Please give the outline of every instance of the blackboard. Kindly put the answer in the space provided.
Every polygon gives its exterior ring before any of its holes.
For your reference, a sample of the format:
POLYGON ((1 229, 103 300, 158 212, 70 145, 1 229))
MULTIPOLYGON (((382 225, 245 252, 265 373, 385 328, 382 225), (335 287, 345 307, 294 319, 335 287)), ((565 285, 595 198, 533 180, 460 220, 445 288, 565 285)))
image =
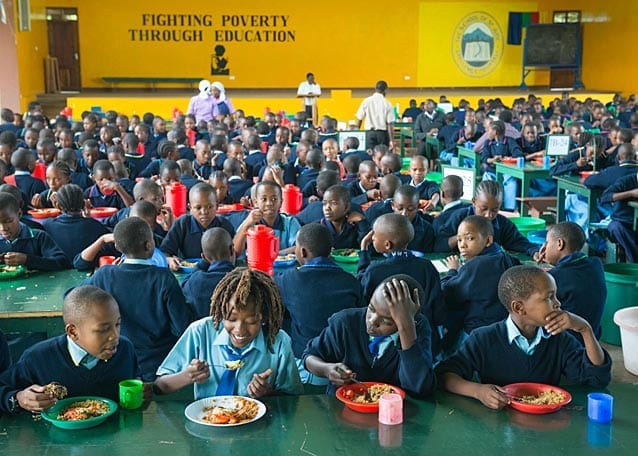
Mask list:
POLYGON ((524 66, 580 66, 581 24, 535 24, 529 26, 526 33, 524 55, 524 66))

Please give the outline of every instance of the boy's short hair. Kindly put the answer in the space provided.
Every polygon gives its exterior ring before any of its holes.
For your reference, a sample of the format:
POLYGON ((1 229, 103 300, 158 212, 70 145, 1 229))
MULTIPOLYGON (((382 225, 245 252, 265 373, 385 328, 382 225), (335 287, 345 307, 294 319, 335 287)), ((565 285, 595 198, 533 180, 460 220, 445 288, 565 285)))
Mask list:
POLYGON ((217 171, 213 171, 209 177, 209 182, 220 180, 224 182, 228 183, 228 177, 223 171, 215 170, 217 171))
POLYGON ((417 188, 409 184, 405 184, 398 187, 394 193, 394 197, 399 196, 403 196, 408 199, 412 201, 416 200, 418 203, 419 197, 419 193, 417 188))
POLYGON ((17 170, 23 171, 28 169, 30 163, 36 161, 32 151, 24 148, 19 148, 11 155, 11 165, 17 170))
POLYGON ((324 161, 323 164, 322 169, 332 171, 339 172, 340 170, 338 163, 334 161, 324 161))
POLYGON ((325 160, 324 161, 324 156, 322 152, 316 149, 311 147, 308 151, 306 157, 306 163, 310 168, 315 169, 320 169, 325 160))
POLYGON ((8 184, 4 184, 0 185, 0 193, 6 193, 14 197, 18 203, 19 207, 23 206, 24 202, 22 193, 18 187, 8 184))
POLYGON ((441 185, 441 191, 447 199, 456 200, 460 199, 463 194, 463 182, 462 178, 456 175, 449 175, 444 178, 441 185))
POLYGON ((328 187, 324 192, 324 197, 329 191, 332 195, 334 197, 343 203, 347 205, 350 201, 350 194, 348 189, 344 185, 339 184, 328 187))
POLYGON ((192 165, 191 161, 185 158, 184 158, 182 159, 177 160, 177 163, 180 169, 182 174, 192 175, 192 165))
POLYGON ((132 205, 130 209, 130 216, 138 217, 144 219, 148 219, 152 220, 156 218, 158 214, 158 211, 155 205, 148 201, 144 200, 139 200, 132 205))
POLYGON ((395 279, 399 281, 404 281, 408 286, 410 293, 410 297, 413 298, 413 294, 412 293, 414 289, 417 289, 419 300, 417 304, 419 309, 420 309, 425 299, 425 292, 421 284, 413 277, 406 274, 397 274, 386 278, 379 284, 375 290, 375 292, 379 289, 384 287, 388 283, 395 279))
POLYGON ((15 148, 17 144, 17 137, 12 131, 8 130, 1 133, 0 134, 0 144, 7 145, 11 149, 15 149, 15 148))
POLYGON ((392 198, 397 190, 401 185, 401 181, 399 177, 394 174, 389 174, 382 177, 379 187, 381 192, 386 198, 392 198))
POLYGON ((498 284, 498 297, 501 302, 510 313, 511 309, 511 303, 516 300, 527 300, 536 290, 536 279, 539 277, 544 277, 548 274, 537 266, 527 265, 519 265, 507 269, 502 275, 498 284))
POLYGON ((228 175, 235 176, 241 176, 242 169, 241 168, 241 163, 238 159, 231 157, 224 159, 223 167, 223 171, 228 175))
POLYGON ((214 188, 209 184, 205 182, 199 182, 192 187, 189 192, 189 202, 193 195, 197 193, 201 193, 209 196, 209 198, 212 193, 212 197, 216 200, 216 196, 214 188))
POLYGON ((361 157, 358 155, 353 153, 346 156, 342 161, 343 166, 348 174, 356 174, 358 169, 361 162, 361 157))
POLYGON ((201 240, 201 246, 203 254, 209 259, 214 260, 228 260, 230 255, 230 248, 232 245, 232 239, 229 233, 225 229, 218 227, 207 229, 203 234, 201 240))
POLYGON ((146 178, 137 182, 133 188, 133 194, 134 200, 138 200, 155 193, 161 193, 161 187, 154 181, 150 179, 146 178))
POLYGON ((17 214, 20 209, 20 204, 18 200, 10 193, 3 190, 0 194, 0 211, 7 211, 12 214, 17 214))
POLYGON ((548 228, 548 233, 552 233, 555 238, 562 239, 565 243, 569 252, 576 252, 582 249, 586 241, 585 234, 581 227, 577 223, 566 221, 553 225, 548 228))
POLYGON ((316 181, 316 187, 318 192, 325 192, 327 189, 340 183, 340 177, 338 171, 328 170, 323 170, 319 172, 316 181))
POLYGON ((494 231, 493 224, 491 220, 485 217, 473 215, 465 218, 461 223, 465 223, 469 224, 475 228, 481 236, 485 237, 490 236, 494 236, 494 231))
POLYGON ((331 251, 333 242, 332 234, 330 232, 328 228, 318 223, 311 223, 301 227, 297 235, 296 244, 300 247, 307 249, 311 253, 313 257, 328 257, 331 251))
POLYGON ((131 216, 117 223, 114 229, 114 238, 117 249, 127 256, 135 257, 139 257, 144 255, 146 251, 146 243, 153 241, 153 234, 149 225, 142 218, 131 216))
POLYGON ((112 163, 107 160, 101 159, 103 160, 100 160, 96 161, 93 167, 93 174, 97 174, 99 172, 108 172, 110 171, 114 173, 114 168, 112 163))
POLYGON ((70 291, 65 297, 63 302, 62 311, 63 319, 65 324, 76 324, 82 321, 89 316, 96 305, 102 305, 106 303, 111 303, 117 305, 115 299, 107 292, 97 287, 90 285, 79 286, 70 291))
POLYGON ((379 216, 374 223, 374 230, 386 233, 390 236, 396 250, 405 249, 414 237, 414 227, 408 218, 402 215, 393 213, 390 213, 379 216))
POLYGON ((255 189, 255 194, 258 194, 259 190, 263 187, 265 187, 269 186, 276 189, 280 197, 282 197, 282 190, 278 183, 277 182, 269 180, 264 180, 256 184, 255 189))

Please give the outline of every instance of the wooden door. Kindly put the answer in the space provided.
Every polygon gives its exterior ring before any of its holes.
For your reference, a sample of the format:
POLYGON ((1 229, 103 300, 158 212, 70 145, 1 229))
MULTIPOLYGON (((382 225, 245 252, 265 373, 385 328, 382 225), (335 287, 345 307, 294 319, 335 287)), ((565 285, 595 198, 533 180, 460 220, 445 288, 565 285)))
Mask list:
POLYGON ((76 8, 47 8, 46 14, 47 20, 49 56, 57 59, 60 78, 60 89, 63 91, 81 91, 80 64, 78 26, 78 17, 76 8))

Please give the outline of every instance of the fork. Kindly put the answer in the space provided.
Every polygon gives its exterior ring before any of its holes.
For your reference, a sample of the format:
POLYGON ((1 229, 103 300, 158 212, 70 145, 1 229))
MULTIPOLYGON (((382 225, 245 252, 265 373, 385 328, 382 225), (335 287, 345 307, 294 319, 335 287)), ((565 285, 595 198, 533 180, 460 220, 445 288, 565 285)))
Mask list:
MULTIPOLYGON (((364 383, 356 379, 354 373, 349 376, 350 381, 351 381, 361 386, 364 390, 365 399, 366 401, 370 401, 372 400, 370 394, 370 387, 364 383)), ((340 374, 348 374, 341 367, 337 366, 336 369, 340 374)))

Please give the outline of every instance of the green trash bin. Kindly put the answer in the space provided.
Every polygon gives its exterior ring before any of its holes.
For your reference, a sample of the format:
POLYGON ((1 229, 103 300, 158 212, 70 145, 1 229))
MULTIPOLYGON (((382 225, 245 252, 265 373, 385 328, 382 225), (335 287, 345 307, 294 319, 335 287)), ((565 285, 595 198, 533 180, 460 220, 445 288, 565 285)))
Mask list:
POLYGON ((601 325, 602 331, 601 340, 610 344, 620 346, 621 342, 620 330, 613 320, 615 312, 621 309, 629 307, 636 306, 638 302, 638 264, 618 263, 604 264, 604 271, 607 288, 607 297, 601 321, 601 325))
POLYGON ((520 233, 525 237, 532 231, 537 231, 544 230, 546 225, 546 221, 542 219, 533 217, 512 217, 508 219, 517 227, 517 228, 520 233))

